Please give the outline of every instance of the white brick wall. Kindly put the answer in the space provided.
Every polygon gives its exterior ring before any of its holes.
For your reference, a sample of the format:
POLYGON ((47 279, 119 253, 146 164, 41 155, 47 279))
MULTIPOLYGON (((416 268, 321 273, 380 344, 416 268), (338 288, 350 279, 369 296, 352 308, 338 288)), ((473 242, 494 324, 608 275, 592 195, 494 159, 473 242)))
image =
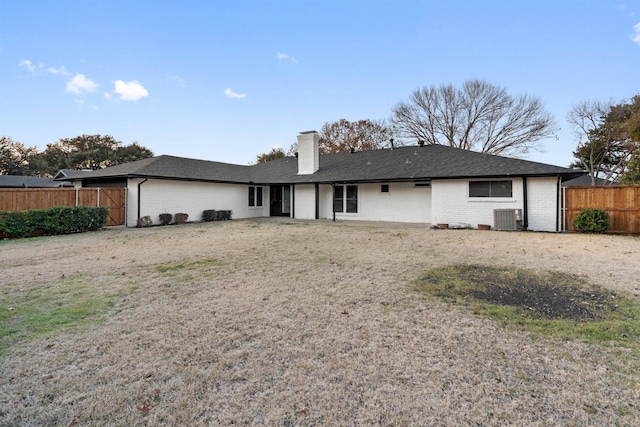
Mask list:
POLYGON ((381 192, 381 183, 359 185, 358 210, 358 219, 362 220, 383 221, 429 223, 431 216, 431 187, 416 187, 414 183, 388 183, 390 192, 386 193, 381 192))
POLYGON ((295 185, 294 190, 294 199, 295 207, 294 212, 295 218, 302 219, 315 219, 315 185, 295 185))
MULTIPOLYGON (((468 198, 468 180, 433 180, 430 187, 417 187, 412 183, 389 183, 389 193, 381 193, 381 184, 358 184, 358 213, 336 213, 336 219, 433 223, 446 223, 453 225, 477 227, 478 223, 493 225, 493 209, 523 209, 523 183, 521 178, 514 178, 513 183, 513 197, 508 199, 496 198, 490 199, 468 198)), ((248 185, 224 184, 149 179, 141 185, 141 216, 150 215, 155 224, 159 223, 159 213, 188 213, 190 221, 200 221, 203 209, 232 210, 234 219, 269 216, 269 187, 263 187, 263 206, 248 208, 248 185)), ((557 182, 555 177, 541 178, 527 178, 529 229, 537 231, 556 231, 557 211, 557 182)), ((315 185, 299 185, 295 185, 295 217, 302 219, 315 219, 315 185)), ((138 185, 143 179, 130 179, 128 183, 127 202, 127 226, 135 226, 138 215, 138 185)), ((333 190, 331 185, 320 185, 320 219, 333 219, 333 190)))
POLYGON ((556 226, 557 222, 558 204, 557 177, 542 177, 538 178, 527 178, 528 206, 528 229, 535 231, 557 231, 556 226))
POLYGON ((320 185, 319 190, 319 215, 321 219, 333 219, 333 189, 331 185, 320 185))
MULTIPOLYGON (((478 224, 488 224, 493 226, 493 209, 524 209, 523 178, 513 178, 513 198, 468 198, 468 180, 432 180, 432 223, 446 223, 450 225, 477 227, 478 224)), ((528 229, 536 231, 556 231, 557 206, 556 202, 557 194, 555 177, 527 178, 528 220, 528 229)))
MULTIPOLYGON (((206 209, 225 210, 232 210, 232 218, 236 219, 265 216, 269 214, 268 203, 268 187, 263 188, 263 207, 248 208, 248 186, 242 185, 149 179, 141 185, 141 193, 140 216, 150 215, 155 225, 159 223, 159 213, 187 213, 190 221, 201 221, 202 213, 206 209)), ((142 179, 130 179, 128 183, 127 218, 127 226, 135 226, 138 215, 138 183, 142 182, 142 179)))
MULTIPOLYGON (((384 221, 430 223, 431 215, 431 187, 415 187, 414 183, 389 183, 389 193, 381 193, 381 184, 358 184, 358 213, 336 213, 336 219, 351 220, 384 221)), ((320 190, 320 219, 333 219, 333 191, 331 185, 321 185, 320 190)), ((295 217, 300 217, 297 208, 295 217)), ((296 187, 296 198, 298 193, 296 187)))
POLYGON ((522 209, 523 205, 522 188, 522 178, 513 179, 512 198, 468 198, 468 180, 432 180, 432 223, 446 223, 452 226, 470 226, 475 228, 479 224, 488 224, 493 226, 493 209, 522 209))

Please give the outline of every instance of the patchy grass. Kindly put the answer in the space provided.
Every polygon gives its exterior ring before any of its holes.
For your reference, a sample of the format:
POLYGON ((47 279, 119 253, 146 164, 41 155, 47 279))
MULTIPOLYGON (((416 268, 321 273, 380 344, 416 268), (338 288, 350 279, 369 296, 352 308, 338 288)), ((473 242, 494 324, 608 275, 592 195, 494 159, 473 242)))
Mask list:
POLYGON ((30 340, 51 336, 59 332, 84 327, 98 322, 102 316, 113 309, 120 295, 111 291, 103 292, 98 290, 88 277, 68 277, 54 283, 39 283, 26 287, 16 284, 5 287, 9 290, 2 295, 0 311, 0 356, 5 354, 15 343, 30 340))
POLYGON ((447 301, 471 307, 474 313, 495 319, 507 326, 523 328, 539 333, 568 339, 577 338, 603 342, 615 342, 621 344, 635 343, 640 336, 640 303, 634 298, 588 283, 585 279, 575 275, 557 272, 535 273, 527 270, 476 265, 455 265, 426 271, 417 281, 417 287, 421 292, 440 297, 447 301))
POLYGON ((218 266, 222 263, 215 259, 202 259, 200 260, 185 262, 163 264, 156 266, 156 270, 161 273, 189 269, 210 266, 218 266))
POLYGON ((0 358, 0 425, 131 425, 586 425, 640 425, 639 345, 604 345, 592 340, 563 340, 508 328, 472 312, 480 303, 458 308, 435 297, 424 297, 407 288, 422 272, 446 265, 448 253, 464 264, 504 265, 503 247, 516 255, 510 261, 537 270, 549 269, 584 274, 615 292, 638 292, 640 241, 623 237, 534 233, 489 233, 466 230, 435 232, 424 228, 374 227, 333 224, 311 224, 301 228, 267 221, 232 221, 146 229, 115 229, 101 233, 44 239, 34 244, 19 241, 3 247, 0 268, 0 308, 37 299, 43 307, 66 292, 62 307, 100 299, 103 308, 89 307, 75 327, 70 322, 65 330, 52 328, 41 339, 24 336, 0 358))

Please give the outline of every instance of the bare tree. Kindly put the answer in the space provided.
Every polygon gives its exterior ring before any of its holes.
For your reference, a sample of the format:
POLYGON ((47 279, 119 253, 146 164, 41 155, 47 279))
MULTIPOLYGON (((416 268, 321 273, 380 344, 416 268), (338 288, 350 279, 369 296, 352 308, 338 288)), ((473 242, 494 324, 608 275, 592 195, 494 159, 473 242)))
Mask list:
POLYGON ((513 98, 504 88, 479 80, 469 80, 459 89, 451 85, 433 86, 415 90, 408 101, 397 104, 393 109, 391 122, 404 138, 414 138, 427 144, 439 144, 494 154, 524 155, 530 150, 539 148, 538 142, 542 139, 552 136, 555 130, 555 119, 546 111, 540 99, 524 94, 513 98))

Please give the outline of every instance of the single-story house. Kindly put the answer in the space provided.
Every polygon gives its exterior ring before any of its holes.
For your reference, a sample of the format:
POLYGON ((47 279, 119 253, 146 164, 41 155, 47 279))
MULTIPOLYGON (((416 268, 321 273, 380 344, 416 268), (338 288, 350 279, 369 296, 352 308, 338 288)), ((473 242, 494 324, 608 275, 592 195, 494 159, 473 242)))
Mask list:
POLYGON ((0 175, 0 188, 49 188, 70 187, 74 186, 70 183, 63 180, 52 180, 52 178, 28 176, 12 175, 0 175))
POLYGON ((312 131, 298 134, 298 155, 254 165, 238 165, 163 155, 94 171, 66 172, 60 179, 72 180, 77 187, 125 187, 127 192, 126 226, 135 226, 138 218, 149 215, 156 224, 161 213, 187 213, 190 220, 199 221, 204 210, 232 210, 234 219, 273 216, 283 216, 302 219, 364 220, 426 223, 475 228, 480 224, 487 224, 499 229, 527 229, 539 231, 560 231, 561 182, 585 174, 581 171, 541 163, 463 150, 441 145, 423 145, 346 153, 318 154, 318 133, 312 131))
MULTIPOLYGON (((588 173, 578 177, 567 181, 563 181, 563 187, 573 187, 592 186, 591 177, 588 173)), ((615 185, 618 184, 614 181, 609 181, 605 179, 601 178, 596 178, 595 186, 600 186, 615 185)))

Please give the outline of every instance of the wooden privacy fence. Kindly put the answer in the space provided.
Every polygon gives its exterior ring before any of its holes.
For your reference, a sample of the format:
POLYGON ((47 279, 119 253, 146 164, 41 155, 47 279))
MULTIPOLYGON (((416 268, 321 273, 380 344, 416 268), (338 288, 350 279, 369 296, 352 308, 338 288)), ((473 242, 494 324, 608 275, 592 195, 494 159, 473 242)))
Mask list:
POLYGON ((640 186, 603 186, 601 187, 565 187, 564 192, 564 201, 563 212, 565 230, 574 231, 573 222, 576 216, 583 208, 595 208, 604 210, 610 215, 610 223, 609 232, 622 233, 640 234, 640 186))
POLYGON ((109 212, 106 223, 107 226, 124 225, 125 221, 125 188, 9 188, 0 190, 0 210, 9 211, 52 208, 62 206, 103 206, 108 208, 109 212))

